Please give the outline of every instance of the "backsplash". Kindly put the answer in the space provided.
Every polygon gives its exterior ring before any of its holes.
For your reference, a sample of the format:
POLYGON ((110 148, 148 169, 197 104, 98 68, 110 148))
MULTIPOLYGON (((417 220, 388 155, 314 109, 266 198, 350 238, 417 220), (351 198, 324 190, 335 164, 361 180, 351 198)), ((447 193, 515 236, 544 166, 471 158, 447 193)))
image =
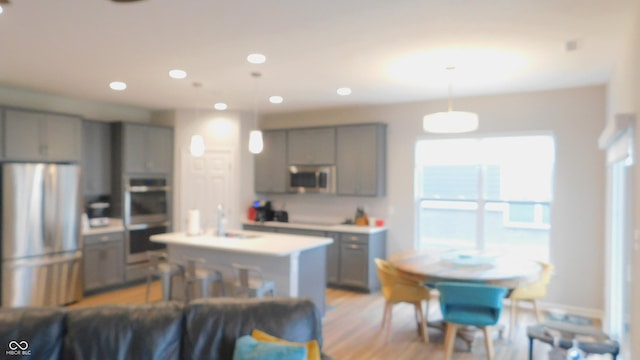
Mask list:
POLYGON ((388 217, 388 203, 386 198, 348 197, 343 197, 319 194, 294 194, 290 195, 283 195, 261 196, 260 199, 265 200, 270 200, 274 210, 287 210, 289 217, 289 222, 328 224, 343 223, 347 218, 354 220, 357 207, 362 207, 368 216, 386 220, 388 217))

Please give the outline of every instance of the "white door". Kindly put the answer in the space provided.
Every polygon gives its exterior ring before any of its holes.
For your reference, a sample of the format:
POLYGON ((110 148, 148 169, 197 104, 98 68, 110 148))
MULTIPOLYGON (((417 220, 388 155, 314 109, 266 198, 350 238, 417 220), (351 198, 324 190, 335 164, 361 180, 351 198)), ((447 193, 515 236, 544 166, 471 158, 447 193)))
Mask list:
POLYGON ((221 204, 227 217, 231 214, 231 196, 232 192, 230 183, 231 169, 231 153, 227 151, 206 151, 201 157, 194 157, 187 151, 183 151, 181 161, 181 182, 180 186, 182 191, 180 200, 180 223, 179 229, 183 231, 186 227, 189 209, 197 209, 200 213, 200 223, 202 230, 208 231, 217 226, 217 205, 221 204))

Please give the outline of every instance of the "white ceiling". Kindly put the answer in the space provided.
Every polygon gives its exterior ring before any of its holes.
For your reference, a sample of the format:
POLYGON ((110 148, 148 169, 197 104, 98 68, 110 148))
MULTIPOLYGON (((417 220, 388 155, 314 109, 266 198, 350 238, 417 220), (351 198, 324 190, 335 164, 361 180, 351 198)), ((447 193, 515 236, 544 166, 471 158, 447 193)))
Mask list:
POLYGON ((95 101, 154 109, 210 107, 217 101, 228 102, 229 110, 251 111, 255 101, 260 112, 276 112, 360 104, 403 102, 447 97, 449 76, 444 69, 448 65, 458 66, 453 79, 454 96, 466 96, 537 90, 607 83, 632 16, 633 0, 319 0, 145 0, 134 3, 115 3, 108 0, 12 0, 0 16, 0 84, 95 101), (245 57, 254 51, 267 55, 266 64, 252 66, 245 57), (169 79, 167 72, 174 67, 186 70, 189 76, 183 80, 169 79), (114 80, 126 81, 128 88, 120 93, 110 90, 107 84, 114 80), (420 66, 407 76, 398 76, 398 69, 408 69, 411 58, 420 66), (336 96, 336 88, 350 86, 354 93, 347 97, 336 96), (267 103, 268 95, 283 95, 284 103, 277 105, 267 103), (564 48, 567 40, 578 40, 578 51, 567 52, 564 48), (250 77, 252 70, 264 74, 258 81, 250 77), (202 88, 193 87, 194 82, 202 82, 202 88))

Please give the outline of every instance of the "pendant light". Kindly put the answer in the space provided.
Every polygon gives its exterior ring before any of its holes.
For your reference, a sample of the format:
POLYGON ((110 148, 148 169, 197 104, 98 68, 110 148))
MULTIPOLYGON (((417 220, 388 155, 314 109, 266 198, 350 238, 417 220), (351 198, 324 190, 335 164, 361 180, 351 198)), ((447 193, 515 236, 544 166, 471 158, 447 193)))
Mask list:
MULTIPOLYGON (((195 157, 199 157, 204 155, 205 150, 205 146, 204 139, 202 135, 195 134, 191 136, 190 147, 190 154, 195 157)), ((199 114, 197 101, 196 100, 195 117, 197 122, 199 119, 199 114)), ((197 89, 203 85, 199 82, 193 82, 193 87, 197 89)))
MULTIPOLYGON (((250 131, 249 144, 249 151, 254 154, 258 154, 262 152, 264 144, 263 143, 262 133, 259 129, 250 131)), ((262 74, 258 72, 252 72, 251 75, 256 80, 254 90, 254 120, 257 125, 258 120, 257 97, 257 81, 262 74)))
POLYGON ((205 150, 205 146, 203 137, 200 135, 192 135, 190 143, 190 151, 191 155, 195 157, 199 157, 203 155, 205 150))
MULTIPOLYGON (((449 82, 449 90, 448 111, 428 114, 423 117, 423 127, 424 131, 434 133, 461 133, 475 131, 478 127, 478 114, 470 112, 454 111, 453 110, 452 85, 451 76, 449 82)), ((446 67, 447 71, 452 72, 456 67, 446 67)))

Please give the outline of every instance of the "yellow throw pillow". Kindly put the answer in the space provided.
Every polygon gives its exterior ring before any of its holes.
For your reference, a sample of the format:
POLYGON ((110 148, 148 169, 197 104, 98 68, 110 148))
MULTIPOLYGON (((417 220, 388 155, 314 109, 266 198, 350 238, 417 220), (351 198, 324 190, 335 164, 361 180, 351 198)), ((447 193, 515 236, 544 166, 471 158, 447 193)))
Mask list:
POLYGON ((302 346, 307 346, 308 360, 320 360, 321 358, 319 345, 316 340, 312 340, 305 343, 300 343, 292 342, 282 339, 276 337, 257 329, 254 329, 251 334, 253 338, 259 341, 273 342, 287 345, 302 346))

